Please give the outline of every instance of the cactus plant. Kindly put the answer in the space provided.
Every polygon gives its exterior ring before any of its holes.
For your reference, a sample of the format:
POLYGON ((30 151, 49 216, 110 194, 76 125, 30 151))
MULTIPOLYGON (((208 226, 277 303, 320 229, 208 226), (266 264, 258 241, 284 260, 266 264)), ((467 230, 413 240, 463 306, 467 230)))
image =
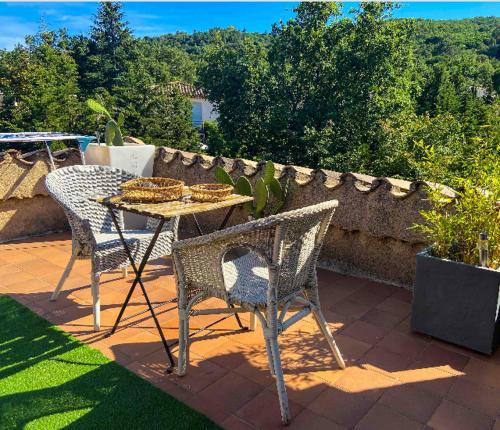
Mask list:
POLYGON ((105 141, 106 145, 111 146, 123 146, 123 138, 122 134, 121 129, 124 123, 124 114, 120 112, 115 122, 108 110, 100 103, 93 99, 87 99, 87 105, 90 109, 99 114, 105 116, 108 120, 105 129, 105 141))
POLYGON ((215 177, 218 182, 234 186, 236 193, 241 195, 254 196, 253 202, 247 202, 244 206, 247 211, 253 218, 258 219, 264 215, 275 214, 279 212, 283 207, 288 196, 289 188, 289 181, 287 177, 283 187, 275 176, 275 167, 272 161, 267 161, 264 167, 263 176, 256 181, 254 190, 248 179, 244 176, 239 177, 235 183, 230 175, 221 167, 217 166, 215 170, 215 177))

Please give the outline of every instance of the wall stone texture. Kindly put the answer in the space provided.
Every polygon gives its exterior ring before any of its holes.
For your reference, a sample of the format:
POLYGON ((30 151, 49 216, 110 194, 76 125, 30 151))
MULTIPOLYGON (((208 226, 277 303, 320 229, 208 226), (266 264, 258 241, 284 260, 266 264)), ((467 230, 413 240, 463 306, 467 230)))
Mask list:
MULTIPOLYGON (((289 210, 331 199, 338 199, 339 206, 334 215, 320 258, 320 265, 334 270, 379 280, 412 289, 415 273, 415 256, 426 244, 422 236, 410 227, 422 220, 419 211, 427 207, 423 182, 411 182, 390 178, 378 178, 360 174, 334 172, 320 169, 315 170, 294 166, 276 165, 276 175, 282 183, 287 177, 292 180, 291 194, 283 210, 289 210)), ((262 176, 265 163, 246 160, 207 156, 174 150, 164 147, 158 149, 155 162, 154 175, 184 180, 186 184, 215 182, 214 172, 215 166, 223 166, 234 179, 244 174, 253 183, 262 176)), ((212 231, 218 227, 226 211, 217 211, 209 216, 198 217, 204 231, 212 231)), ((195 234, 193 221, 189 218, 181 220, 181 238, 195 234)), ((241 209, 233 214, 230 224, 245 222, 248 215, 241 209)))

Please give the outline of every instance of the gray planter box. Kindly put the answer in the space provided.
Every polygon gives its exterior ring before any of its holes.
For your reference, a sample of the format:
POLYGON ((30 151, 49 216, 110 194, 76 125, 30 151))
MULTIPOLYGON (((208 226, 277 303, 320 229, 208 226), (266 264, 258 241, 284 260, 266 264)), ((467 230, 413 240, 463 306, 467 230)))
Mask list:
POLYGON ((500 284, 500 271, 470 265, 437 258, 429 255, 427 250, 417 255, 416 277, 412 310, 412 330, 486 354, 492 354, 498 345, 500 338, 499 296, 500 284))

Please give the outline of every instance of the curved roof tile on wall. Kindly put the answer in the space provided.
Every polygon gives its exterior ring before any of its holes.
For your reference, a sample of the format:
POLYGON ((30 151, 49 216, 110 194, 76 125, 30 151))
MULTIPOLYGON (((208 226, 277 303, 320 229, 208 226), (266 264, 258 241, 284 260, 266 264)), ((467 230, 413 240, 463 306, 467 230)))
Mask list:
MULTIPOLYGON (((422 181, 409 181, 386 177, 376 177, 358 173, 343 173, 322 169, 313 169, 297 166, 274 163, 279 177, 287 176, 295 179, 299 185, 305 185, 311 182, 315 182, 329 188, 338 188, 347 182, 353 183, 357 190, 364 193, 370 193, 382 188, 386 191, 391 193, 394 197, 405 198, 416 192, 420 192, 426 186, 435 186, 431 183, 422 181)), ((244 174, 250 177, 257 175, 263 171, 265 161, 257 162, 240 158, 234 159, 223 157, 214 157, 165 147, 161 147, 157 152, 157 158, 168 164, 176 160, 181 161, 184 166, 193 166, 198 165, 208 170, 221 166, 231 174, 237 175, 244 174)), ((455 194, 449 187, 443 187, 443 192, 452 198, 455 194)))

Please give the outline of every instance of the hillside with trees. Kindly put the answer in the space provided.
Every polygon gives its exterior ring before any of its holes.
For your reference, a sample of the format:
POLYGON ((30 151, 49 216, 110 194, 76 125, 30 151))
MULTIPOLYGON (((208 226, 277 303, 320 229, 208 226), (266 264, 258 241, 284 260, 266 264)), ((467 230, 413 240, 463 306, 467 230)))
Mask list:
POLYGON ((0 89, 5 96, 0 115, 1 131, 58 130, 93 133, 99 128, 95 115, 86 108, 84 102, 90 96, 125 114, 125 133, 155 144, 199 151, 198 132, 191 126, 191 102, 180 94, 162 91, 171 81, 182 81, 202 86, 220 113, 219 121, 205 125, 209 154, 256 159, 270 159, 282 163, 413 179, 426 177, 426 166, 422 159, 430 147, 443 161, 445 182, 447 174, 467 174, 469 157, 482 145, 499 151, 500 19, 495 17, 440 21, 391 18, 393 3, 365 3, 346 15, 342 3, 302 3, 297 8, 295 18, 287 22, 276 23, 269 34, 243 32, 232 28, 140 38, 133 37, 119 3, 101 3, 88 35, 69 36, 63 29, 54 31, 44 28, 11 51, 0 51, 0 89))

